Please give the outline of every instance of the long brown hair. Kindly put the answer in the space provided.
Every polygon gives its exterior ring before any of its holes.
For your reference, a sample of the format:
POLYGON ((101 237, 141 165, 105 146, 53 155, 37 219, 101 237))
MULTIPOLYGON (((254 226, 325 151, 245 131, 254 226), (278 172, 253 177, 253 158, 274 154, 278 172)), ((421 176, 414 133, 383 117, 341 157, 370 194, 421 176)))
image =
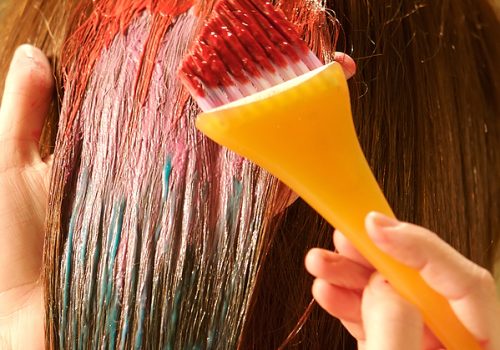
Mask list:
MULTIPOLYGON (((366 1, 327 1, 327 7, 334 10, 342 29, 337 49, 350 53, 358 63, 358 73, 350 83, 354 116, 361 144, 376 176, 398 217, 426 226, 436 232, 467 257, 491 270, 500 221, 500 88, 495 64, 500 61, 500 48, 497 37, 500 32, 500 25, 489 1, 455 0, 427 1, 403 1, 389 0, 382 3, 366 1)), ((328 246, 331 230, 307 205, 298 200, 275 225, 269 241, 261 246, 259 271, 239 342, 241 348, 271 349, 279 347, 290 334, 289 347, 313 349, 355 347, 348 335, 339 335, 340 326, 316 306, 311 304, 309 289, 311 280, 302 269, 303 256, 309 247, 320 244, 328 246), (296 326, 306 310, 305 321, 296 326)), ((38 0, 13 3, 4 10, 0 33, 5 36, 0 66, 4 73, 12 51, 20 43, 29 41, 44 49, 55 62, 56 72, 63 42, 76 22, 70 14, 77 4, 71 1, 60 2, 38 0)), ((58 325, 49 326, 49 343, 57 348, 58 325)), ((330 26, 325 22, 320 29, 330 26)))

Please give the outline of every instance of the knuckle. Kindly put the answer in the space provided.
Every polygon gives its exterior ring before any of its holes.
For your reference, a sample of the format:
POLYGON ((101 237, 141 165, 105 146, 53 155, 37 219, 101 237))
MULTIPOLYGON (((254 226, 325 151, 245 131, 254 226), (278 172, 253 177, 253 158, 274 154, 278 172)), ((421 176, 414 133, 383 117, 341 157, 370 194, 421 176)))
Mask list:
POLYGON ((413 225, 405 222, 401 222, 399 225, 399 230, 403 232, 413 231, 414 230, 413 225))
POLYGON ((496 289, 495 280, 492 274, 486 269, 482 267, 477 266, 477 268, 474 274, 475 276, 475 281, 477 284, 481 289, 494 290, 496 289))

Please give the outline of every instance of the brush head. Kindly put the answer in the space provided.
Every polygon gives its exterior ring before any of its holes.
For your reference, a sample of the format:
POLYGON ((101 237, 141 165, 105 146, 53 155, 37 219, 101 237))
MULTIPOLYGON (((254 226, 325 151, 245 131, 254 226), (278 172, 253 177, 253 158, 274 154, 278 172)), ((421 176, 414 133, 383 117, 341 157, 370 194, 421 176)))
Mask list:
POLYGON ((300 38, 293 25, 287 20, 282 12, 276 9, 271 2, 259 0, 222 0, 217 3, 211 16, 206 23, 190 52, 181 65, 179 75, 182 81, 201 108, 205 111, 221 106, 290 80, 321 66, 321 62, 300 38))

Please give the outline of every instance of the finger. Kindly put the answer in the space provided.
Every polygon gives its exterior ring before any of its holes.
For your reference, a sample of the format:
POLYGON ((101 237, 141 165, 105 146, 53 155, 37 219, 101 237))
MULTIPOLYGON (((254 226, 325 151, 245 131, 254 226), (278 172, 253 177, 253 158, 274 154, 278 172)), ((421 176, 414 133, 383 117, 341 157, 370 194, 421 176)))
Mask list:
POLYGON ((29 45, 22 45, 16 51, 7 75, 0 111, 0 137, 4 153, 9 155, 9 159, 16 161, 29 161, 34 155, 38 155, 38 144, 44 122, 51 100, 53 85, 53 79, 49 62, 41 51, 29 45))
POLYGON ((496 296, 496 290, 494 280, 489 272, 468 260, 430 231, 415 225, 400 222, 377 213, 371 213, 367 216, 366 223, 367 232, 379 248, 403 263, 419 271, 424 280, 435 290, 449 300, 451 305, 457 316, 470 331, 481 341, 486 343, 493 342, 498 346, 498 335, 493 330, 493 324, 500 324, 500 309, 496 296))
POLYGON ((423 347, 421 348, 428 350, 442 350, 443 346, 439 340, 429 328, 424 324, 423 338, 422 339, 423 347))
POLYGON ((367 288, 363 294, 361 309, 364 329, 366 338, 365 347, 368 350, 382 349, 391 350, 401 349, 414 350, 422 350, 423 322, 419 312, 413 306, 398 295, 379 273, 374 273, 371 278, 367 288))
POLYGON ((320 306, 331 315, 344 321, 354 323, 361 323, 361 295, 353 291, 332 285, 325 281, 320 279, 317 279, 313 282, 312 291, 313 296, 320 306))
POLYGON ((338 62, 342 67, 347 80, 348 79, 349 79, 355 75, 356 71, 356 65, 353 59, 348 55, 344 53, 340 52, 336 52, 334 55, 334 61, 338 62))
POLYGON ((373 271, 373 267, 371 265, 358 251, 350 242, 340 231, 336 230, 334 233, 334 245, 337 251, 342 255, 357 263, 370 269, 373 271))
POLYGON ((365 333, 363 327, 362 322, 351 322, 340 320, 343 325, 348 331, 358 342, 359 343, 363 343, 365 340, 365 333))
POLYGON ((331 284, 347 289, 352 289, 360 291, 367 285, 372 271, 364 266, 336 253, 324 249, 314 248, 309 251, 305 259, 305 264, 307 271, 316 277, 324 280, 331 284))

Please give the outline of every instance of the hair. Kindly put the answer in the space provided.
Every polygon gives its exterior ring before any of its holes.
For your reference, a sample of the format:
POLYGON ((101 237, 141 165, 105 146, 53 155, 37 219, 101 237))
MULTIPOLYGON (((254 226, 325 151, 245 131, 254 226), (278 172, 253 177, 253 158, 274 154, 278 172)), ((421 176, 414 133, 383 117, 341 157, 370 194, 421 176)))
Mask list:
MULTIPOLYGON (((355 348, 354 342, 333 319, 312 302, 309 291, 312 279, 302 269, 304 252, 316 245, 331 247, 331 228, 301 200, 284 209, 291 193, 261 169, 204 139, 192 126, 198 110, 175 79, 176 68, 205 16, 209 14, 213 1, 198 2, 197 12, 162 5, 191 3, 179 1, 121 2, 119 22, 110 1, 27 1, 10 3, 0 10, 4 54, 0 59, 0 71, 5 72, 11 53, 18 44, 27 41, 41 47, 52 58, 59 86, 52 114, 41 144, 46 153, 52 148, 56 125, 58 129, 45 243, 46 343, 48 348, 87 348, 99 344, 112 348, 280 348, 355 348)), ((327 61, 331 60, 338 33, 337 49, 350 53, 358 63, 358 73, 350 83, 354 118, 360 142, 376 176, 398 218, 429 227, 469 259, 491 269, 500 225, 500 151, 500 89, 495 65, 500 59, 500 49, 496 38, 500 25, 489 1, 457 0, 426 1, 420 0, 374 2, 353 0, 305 1, 281 1, 278 4, 317 54, 327 61)))

